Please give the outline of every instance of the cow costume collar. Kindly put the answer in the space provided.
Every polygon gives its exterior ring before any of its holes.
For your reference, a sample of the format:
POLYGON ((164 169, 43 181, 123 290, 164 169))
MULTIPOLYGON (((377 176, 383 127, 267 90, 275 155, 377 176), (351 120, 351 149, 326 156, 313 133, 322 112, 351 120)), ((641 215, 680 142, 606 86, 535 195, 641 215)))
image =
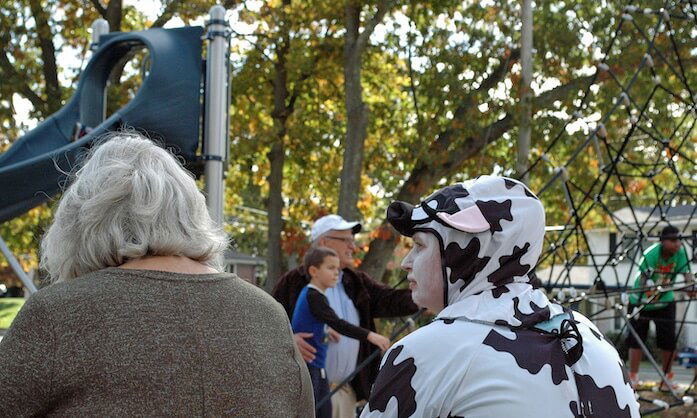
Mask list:
POLYGON ((416 206, 400 201, 391 203, 387 211, 387 219, 401 234, 412 237, 416 232, 427 232, 436 236, 440 246, 441 262, 444 287, 444 308, 435 319, 447 321, 461 319, 507 326, 513 328, 534 326, 564 312, 562 306, 550 302, 541 291, 533 289, 530 283, 536 263, 542 250, 545 222, 544 208, 538 198, 522 183, 512 179, 494 176, 481 176, 475 179, 448 186, 435 192, 416 206))

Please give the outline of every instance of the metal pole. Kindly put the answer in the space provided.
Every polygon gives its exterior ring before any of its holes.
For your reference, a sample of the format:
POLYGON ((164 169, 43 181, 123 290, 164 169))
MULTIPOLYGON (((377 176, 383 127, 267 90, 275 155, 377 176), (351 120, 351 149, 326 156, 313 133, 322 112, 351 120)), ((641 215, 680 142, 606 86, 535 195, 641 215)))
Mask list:
POLYGON ((109 26, 108 22, 104 19, 99 18, 93 22, 91 27, 92 31, 92 41, 90 45, 90 50, 94 51, 99 47, 100 39, 102 35, 109 33, 109 26))
POLYGON ((8 247, 2 237, 0 237, 0 250, 5 256, 10 265, 13 270, 24 284, 29 294, 33 294, 37 291, 36 287, 29 277, 26 274, 21 266, 18 261, 8 247))
POLYGON ((672 395, 675 399, 680 400, 680 398, 672 387, 661 367, 657 363, 653 357, 651 353, 643 342, 638 334, 629 321, 628 316, 623 315, 622 317, 625 321, 626 326, 629 331, 640 347, 641 350, 647 358, 659 375, 663 383, 665 383, 672 395))
POLYGON ((203 150, 205 163, 205 188, 208 209, 212 219, 219 225, 223 225, 224 185, 224 164, 228 139, 228 105, 228 59, 229 45, 227 39, 229 34, 225 17, 225 9, 219 5, 211 7, 207 36, 209 41, 207 61, 205 120, 205 133, 203 150))
MULTIPOLYGON (((108 34, 110 29, 109 24, 105 19, 99 18, 93 22, 92 27, 92 41, 90 45, 90 49, 92 52, 96 51, 99 47, 101 40, 102 35, 108 34)), ((107 86, 105 85, 104 89, 102 109, 103 109, 101 121, 106 120, 107 102, 107 96, 106 92, 107 86)), ((79 128, 76 132, 77 137, 76 135, 75 140, 80 135, 79 128)))
MULTIPOLYGON (((533 27, 532 0, 522 0, 522 18, 521 41, 521 72, 520 101, 520 121, 517 162, 516 169, 518 176, 520 176, 527 171, 531 140, 532 98, 531 84, 533 69, 532 60, 533 38, 533 27)), ((526 174, 519 179, 527 184, 530 175, 526 174)))

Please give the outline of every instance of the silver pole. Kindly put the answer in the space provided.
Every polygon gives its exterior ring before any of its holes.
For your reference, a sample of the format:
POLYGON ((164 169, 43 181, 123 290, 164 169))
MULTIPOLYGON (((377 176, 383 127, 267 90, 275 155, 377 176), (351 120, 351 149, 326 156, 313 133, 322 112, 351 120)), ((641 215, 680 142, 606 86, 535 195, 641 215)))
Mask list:
MULTIPOLYGON (((522 0, 522 7, 521 53, 521 77, 522 75, 520 90, 520 121, 517 162, 516 170, 519 177, 526 172, 528 165, 528 157, 530 149, 531 139, 532 99, 531 83, 533 70, 532 60, 533 38, 533 17, 531 0, 522 0)), ((527 184, 529 176, 527 174, 519 179, 527 184)))
POLYGON ((659 375, 663 383, 665 383, 671 393, 675 399, 680 400, 680 398, 672 387, 670 382, 660 366, 658 364, 651 353, 643 342, 635 329, 634 329, 629 320, 628 317, 630 313, 627 315, 620 315, 620 317, 624 319, 626 326, 639 346, 641 350, 647 358, 659 375))
POLYGON ((109 33, 109 26, 108 22, 104 19, 99 18, 93 22, 91 27, 92 31, 92 41, 90 47, 91 50, 96 50, 99 45, 101 36, 105 34, 109 33))
MULTIPOLYGON (((110 30, 109 24, 105 19, 99 18, 93 22, 91 27, 92 31, 92 41, 90 45, 90 49, 92 52, 96 51, 99 47, 101 40, 102 35, 108 34, 110 30)), ((106 91, 107 87, 105 85, 104 89, 102 109, 103 109, 102 116, 102 121, 106 119, 107 103, 107 96, 106 91)), ((80 129, 76 129, 76 140, 80 133, 80 129)))
POLYGON ((223 220, 224 190, 224 162, 226 153, 228 133, 228 77, 228 30, 225 21, 225 9, 219 5, 211 7, 207 37, 209 41, 207 61, 205 122, 204 153, 205 167, 204 171, 208 210, 214 222, 222 226, 223 220))
POLYGON ((0 249, 6 258, 14 272, 18 276, 25 286, 29 294, 34 294, 37 290, 36 286, 26 274, 21 266, 18 261, 8 247, 2 237, 0 237, 0 249))

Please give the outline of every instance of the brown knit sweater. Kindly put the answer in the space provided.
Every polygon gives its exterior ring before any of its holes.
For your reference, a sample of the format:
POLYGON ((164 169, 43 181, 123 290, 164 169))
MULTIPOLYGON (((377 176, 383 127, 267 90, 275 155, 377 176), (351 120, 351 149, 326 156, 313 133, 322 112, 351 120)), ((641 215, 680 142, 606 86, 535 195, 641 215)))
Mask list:
POLYGON ((156 271, 107 268, 68 282, 55 284, 39 291, 29 299, 0 343, 0 416, 177 416, 314 417, 312 389, 307 369, 293 342, 288 319, 283 308, 264 292, 231 274, 192 275, 156 271))

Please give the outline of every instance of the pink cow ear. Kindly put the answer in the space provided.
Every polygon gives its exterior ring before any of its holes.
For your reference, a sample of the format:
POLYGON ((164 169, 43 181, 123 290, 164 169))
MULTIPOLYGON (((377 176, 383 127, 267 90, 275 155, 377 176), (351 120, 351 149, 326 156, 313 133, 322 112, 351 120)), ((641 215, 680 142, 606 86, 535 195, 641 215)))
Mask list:
POLYGON ((437 216, 447 224, 455 229, 465 232, 472 233, 479 233, 490 229, 490 226, 477 205, 472 206, 459 211, 452 215, 444 212, 438 212, 437 216))

